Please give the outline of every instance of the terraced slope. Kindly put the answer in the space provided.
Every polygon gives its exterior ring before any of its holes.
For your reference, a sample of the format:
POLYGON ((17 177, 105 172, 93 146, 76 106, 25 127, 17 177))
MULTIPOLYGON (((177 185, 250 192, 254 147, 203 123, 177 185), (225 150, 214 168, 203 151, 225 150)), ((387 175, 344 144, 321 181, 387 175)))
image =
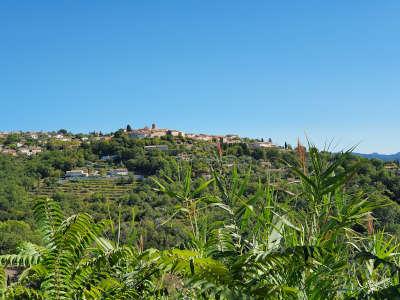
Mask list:
POLYGON ((133 188, 134 184, 117 184, 117 180, 99 179, 94 180, 67 181, 60 183, 53 187, 44 186, 33 192, 36 195, 47 196, 52 197, 55 193, 59 192, 72 194, 84 199, 89 198, 94 194, 101 195, 111 200, 116 200, 123 196, 128 194, 133 188))

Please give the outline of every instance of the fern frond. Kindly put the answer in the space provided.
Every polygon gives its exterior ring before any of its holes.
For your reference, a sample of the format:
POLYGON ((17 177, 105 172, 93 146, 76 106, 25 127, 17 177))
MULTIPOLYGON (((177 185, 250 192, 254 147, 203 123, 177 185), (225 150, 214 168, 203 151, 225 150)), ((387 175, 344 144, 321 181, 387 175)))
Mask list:
POLYGON ((36 264, 40 262, 41 258, 40 254, 27 255, 13 254, 7 254, 5 255, 1 255, 0 258, 0 264, 4 266, 11 267, 28 267, 36 264))
POLYGON ((36 202, 33 208, 33 214, 37 225, 39 229, 42 233, 44 237, 44 241, 48 244, 51 240, 56 230, 57 230, 63 219, 62 211, 58 203, 49 198, 39 197, 36 202))

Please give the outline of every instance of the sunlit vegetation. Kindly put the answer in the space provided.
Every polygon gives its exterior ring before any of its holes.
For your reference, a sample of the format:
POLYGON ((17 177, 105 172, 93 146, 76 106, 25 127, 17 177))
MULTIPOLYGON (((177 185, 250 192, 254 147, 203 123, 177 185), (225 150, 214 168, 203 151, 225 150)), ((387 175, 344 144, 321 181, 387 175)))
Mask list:
MULTIPOLYGON (((158 153, 158 158, 167 167, 158 169, 146 182, 133 184, 129 193, 116 203, 107 199, 87 199, 74 203, 74 199, 57 192, 52 197, 36 197, 33 201, 33 215, 24 217, 31 226, 14 225, 30 237, 0 257, 3 282, 0 290, 4 299, 280 299, 395 299, 399 297, 399 246, 395 221, 379 219, 390 211, 393 216, 397 216, 396 175, 384 169, 380 162, 371 162, 352 156, 350 152, 334 154, 319 151, 311 145, 307 152, 303 146, 289 152, 276 151, 269 159, 265 153, 255 159, 251 151, 243 158, 243 153, 233 158, 229 147, 225 146, 216 153, 196 154, 200 161, 176 163, 166 154, 158 153), (202 172, 195 166, 200 163, 202 172), (33 230, 37 236, 30 235, 33 230)), ((29 198, 24 189, 18 196, 29 198)))

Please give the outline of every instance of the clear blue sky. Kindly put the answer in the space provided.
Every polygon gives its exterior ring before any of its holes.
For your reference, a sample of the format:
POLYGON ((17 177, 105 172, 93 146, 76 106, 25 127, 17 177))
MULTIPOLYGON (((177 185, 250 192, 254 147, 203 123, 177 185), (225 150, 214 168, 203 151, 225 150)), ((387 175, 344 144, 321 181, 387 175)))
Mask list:
POLYGON ((295 141, 306 133, 318 144, 333 138, 342 148, 361 142, 358 150, 365 152, 379 151, 387 153, 400 151, 399 131, 400 125, 400 1, 172 1, 15 1, 1 0, 0 5, 0 99, 1 109, 0 130, 53 130, 64 128, 77 132, 87 132, 92 130, 113 131, 130 123, 134 128, 155 122, 160 126, 179 129, 189 132, 236 133, 244 136, 269 137, 279 143, 295 141))

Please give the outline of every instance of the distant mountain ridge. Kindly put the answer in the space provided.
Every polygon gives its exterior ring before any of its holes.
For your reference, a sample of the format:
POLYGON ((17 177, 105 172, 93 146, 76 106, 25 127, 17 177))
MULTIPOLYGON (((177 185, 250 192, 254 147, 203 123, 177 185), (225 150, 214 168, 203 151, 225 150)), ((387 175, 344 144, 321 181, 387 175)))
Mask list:
POLYGON ((374 153, 368 154, 356 153, 353 154, 370 159, 376 158, 374 159, 380 159, 384 161, 400 161, 400 152, 393 154, 384 154, 374 153))

